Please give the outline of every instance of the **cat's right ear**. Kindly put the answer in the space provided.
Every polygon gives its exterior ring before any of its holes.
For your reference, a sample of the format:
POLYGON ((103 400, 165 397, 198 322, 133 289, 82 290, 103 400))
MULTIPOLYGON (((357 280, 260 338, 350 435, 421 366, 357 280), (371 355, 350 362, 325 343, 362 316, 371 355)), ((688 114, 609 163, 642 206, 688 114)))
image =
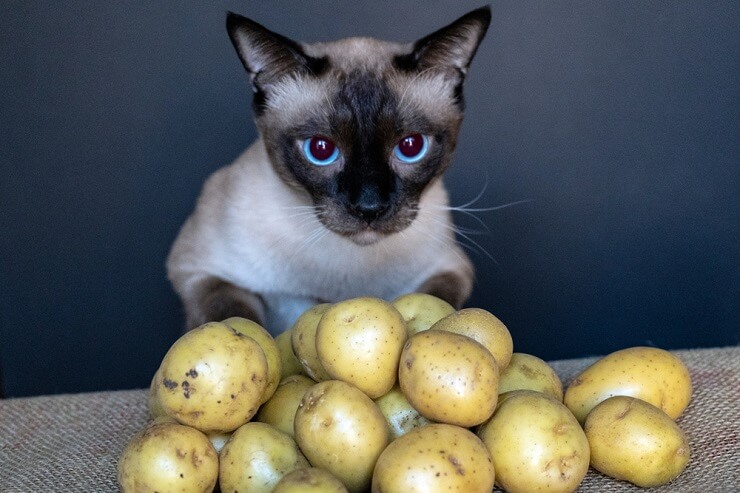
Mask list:
POLYGON ((321 72, 326 64, 326 59, 307 56, 297 42, 269 30, 263 26, 247 18, 229 11, 226 20, 226 25, 229 36, 250 78, 255 95, 255 104, 259 107, 259 100, 269 97, 270 88, 284 77, 300 73, 309 73, 317 75, 321 72))

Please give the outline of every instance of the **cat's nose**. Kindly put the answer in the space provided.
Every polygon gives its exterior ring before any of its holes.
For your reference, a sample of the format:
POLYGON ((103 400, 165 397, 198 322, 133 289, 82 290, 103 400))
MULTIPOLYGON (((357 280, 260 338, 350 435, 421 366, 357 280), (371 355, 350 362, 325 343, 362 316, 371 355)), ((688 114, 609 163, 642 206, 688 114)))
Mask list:
POLYGON ((363 187, 356 201, 352 204, 352 208, 357 215, 367 222, 371 223, 380 217, 388 210, 389 206, 388 201, 383 199, 378 190, 372 187, 363 187))

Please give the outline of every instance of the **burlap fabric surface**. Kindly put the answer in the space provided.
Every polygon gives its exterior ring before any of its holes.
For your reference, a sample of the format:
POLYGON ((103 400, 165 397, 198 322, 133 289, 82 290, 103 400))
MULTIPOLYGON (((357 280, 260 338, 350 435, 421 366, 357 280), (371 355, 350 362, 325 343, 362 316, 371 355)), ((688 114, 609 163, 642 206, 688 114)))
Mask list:
MULTIPOLYGON (((0 492, 118 492, 116 481, 117 459, 127 440, 147 423, 146 390, 134 390, 0 400, 0 492)), ((695 493, 740 491, 740 347, 678 351, 674 352, 689 366, 694 385, 692 403, 678 422, 687 434, 691 447, 691 460, 683 474, 671 484, 646 490, 608 478, 592 470, 582 483, 579 492, 614 492, 695 493)), ((581 370, 593 362, 595 358, 551 362, 566 385, 581 370)))

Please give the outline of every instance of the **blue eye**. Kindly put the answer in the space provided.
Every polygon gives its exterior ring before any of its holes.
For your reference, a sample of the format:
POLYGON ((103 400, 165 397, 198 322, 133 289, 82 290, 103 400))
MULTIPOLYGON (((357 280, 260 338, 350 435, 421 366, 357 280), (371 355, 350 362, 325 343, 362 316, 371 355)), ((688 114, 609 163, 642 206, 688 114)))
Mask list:
POLYGON ((333 141, 323 136, 318 135, 307 139, 303 142, 303 150, 306 157, 312 164, 319 166, 326 166, 335 162, 339 156, 339 150, 333 141))
POLYGON ((429 146, 427 136, 418 133, 408 135, 400 140, 393 150, 394 155, 400 160, 407 163, 415 163, 421 160, 427 152, 429 146))

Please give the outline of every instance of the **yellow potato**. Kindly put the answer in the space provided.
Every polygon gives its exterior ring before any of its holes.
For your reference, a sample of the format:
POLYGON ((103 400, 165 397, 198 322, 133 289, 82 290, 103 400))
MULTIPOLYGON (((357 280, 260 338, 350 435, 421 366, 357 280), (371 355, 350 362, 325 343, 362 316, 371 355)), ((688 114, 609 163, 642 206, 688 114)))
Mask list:
POLYGON ((167 416, 166 410, 162 407, 162 404, 158 394, 158 390, 159 388, 156 383, 158 377, 159 371, 158 369, 151 381, 150 386, 148 397, 148 406, 149 414, 151 418, 156 419, 160 417, 167 416))
POLYGON ((450 332, 430 329, 418 333, 408 339, 404 347, 399 368, 399 384, 402 391, 414 408, 427 418, 434 421, 469 427, 482 423, 491 416, 496 407, 498 392, 499 369, 491 353, 483 346, 471 338, 450 332))
POLYGON ((273 395, 270 400, 263 404, 254 419, 271 425, 294 438, 294 419, 296 411, 306 391, 313 386, 316 382, 302 375, 292 375, 282 381, 273 395))
POLYGON ((302 366, 305 372, 309 377, 318 382, 332 379, 323 367, 319 359, 316 349, 316 333, 318 322, 324 313, 332 305, 328 303, 322 303, 314 306, 302 313, 296 321, 291 329, 291 343, 294 354, 302 366))
POLYGON ((602 401, 588 415, 584 427, 591 449, 591 464, 593 468, 611 477, 622 480, 626 480, 640 487, 652 487, 666 484, 681 474, 688 464, 690 453, 689 445, 683 432, 667 414, 653 405, 636 398, 624 396, 616 396, 602 401))
POLYGON ((445 301, 435 296, 424 293, 410 293, 402 295, 395 299, 392 303, 396 309, 400 312, 406 323, 407 333, 409 337, 418 332, 429 329, 432 325, 442 318, 455 312, 455 308, 445 301))
POLYGON ((383 452, 377 461, 373 475, 372 493, 398 492, 409 493, 428 493, 457 491, 461 493, 489 493, 493 490, 495 475, 491 457, 486 447, 477 436, 468 430, 457 426, 445 424, 430 424, 411 431, 391 443, 383 452))
POLYGON ((513 353, 509 365, 501 372, 498 391, 502 394, 514 390, 533 390, 546 393, 562 403, 563 397, 563 388, 562 383, 555 371, 543 360, 535 356, 524 353, 513 353))
POLYGON ((443 330, 467 336, 477 341, 490 351, 499 366, 499 370, 503 370, 508 366, 513 350, 513 342, 511 334, 505 325, 496 317, 486 310, 478 308, 466 308, 448 315, 437 322, 430 328, 436 330, 443 330))
POLYGON ((589 446, 586 437, 577 420, 562 403, 543 393, 529 390, 516 390, 503 395, 500 404, 492 418, 478 429, 478 434, 491 453, 496 474, 496 483, 509 493, 526 493, 535 492, 565 493, 575 491, 587 473, 589 465, 589 446))
POLYGON ((360 297, 336 303, 325 311, 318 324, 316 332, 316 348, 321 364, 332 378, 344 381, 356 386, 371 398, 377 398, 388 392, 396 382, 400 355, 407 336, 404 321, 400 313, 389 303, 378 298, 360 297))
POLYGON ((348 493, 347 488, 334 476, 326 470, 317 468, 304 468, 295 470, 283 477, 278 483, 272 493, 348 493))
POLYGON ((428 419, 421 415, 408 401, 399 386, 394 386, 388 393, 374 400, 390 425, 391 437, 392 440, 397 438, 405 434, 412 429, 431 423, 428 419))
POLYGON ((586 369, 571 382, 564 395, 564 402, 580 422, 584 422, 588 413, 600 402, 610 397, 619 395, 636 397, 657 406, 674 419, 680 416, 690 401, 692 390, 691 379, 687 368, 678 357, 665 350, 649 347, 633 347, 614 352, 602 358, 586 369))
POLYGON ((263 351, 267 360, 268 374, 267 384, 262 398, 260 403, 266 402, 272 395, 276 389, 281 379, 282 366, 279 348, 270 333, 259 324, 253 321, 240 317, 233 317, 223 320, 223 323, 243 334, 252 338, 259 344, 263 351))
POLYGON ((292 438, 286 434, 265 423, 249 422, 235 431, 220 453, 219 484, 222 492, 233 492, 238 491, 258 493, 270 493, 283 476, 296 469, 310 466, 292 438))
POLYGON ((294 424, 296 441, 313 466, 325 469, 334 475, 352 492, 362 492, 369 488, 375 463, 380 454, 389 442, 389 431, 387 422, 377 406, 368 396, 352 385, 341 381, 331 380, 317 384, 307 391, 296 413, 294 424))
POLYGON ((117 465, 119 487, 123 493, 136 493, 160 491, 197 492, 211 492, 215 489, 218 473, 218 455, 205 434, 193 428, 171 422, 153 424, 132 437, 125 447, 117 465))
POLYGON ((287 330, 276 337, 275 340, 279 350, 281 362, 281 380, 289 376, 299 374, 306 375, 306 373, 293 351, 291 339, 292 334, 292 330, 287 330))
POLYGON ((179 338, 170 348, 163 359, 155 379, 156 392, 162 408, 166 413, 181 422, 204 432, 216 431, 225 432, 232 431, 251 419, 257 411, 266 386, 267 378, 267 363, 264 352, 255 340, 219 322, 210 322, 188 332, 179 338))

